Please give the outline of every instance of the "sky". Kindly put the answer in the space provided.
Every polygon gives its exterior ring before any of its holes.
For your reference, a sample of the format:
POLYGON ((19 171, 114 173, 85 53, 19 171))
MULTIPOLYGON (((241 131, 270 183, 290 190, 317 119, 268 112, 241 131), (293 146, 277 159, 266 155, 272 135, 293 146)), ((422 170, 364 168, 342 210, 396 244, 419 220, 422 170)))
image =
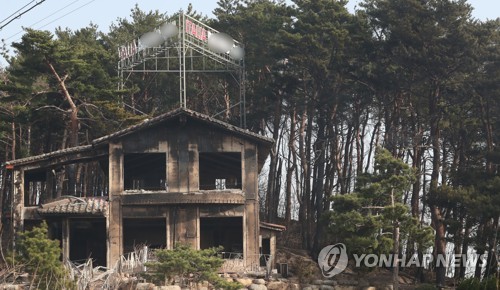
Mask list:
MULTIPOLYGON (((194 9, 204 15, 212 17, 212 12, 217 6, 217 0, 179 0, 173 1, 143 0, 69 0, 2 0, 0 7, 0 26, 5 25, 11 18, 5 21, 11 14, 18 15, 16 11, 25 6, 28 8, 35 4, 41 3, 31 10, 13 21, 0 30, 0 39, 4 39, 8 47, 13 42, 18 42, 22 36, 24 27, 53 31, 58 27, 67 28, 75 30, 85 27, 91 22, 98 25, 100 31, 107 32, 110 24, 120 18, 129 18, 130 11, 139 1, 139 8, 144 11, 157 10, 161 13, 172 14, 182 9, 186 10, 190 2, 194 9)), ((481 20, 494 19, 500 17, 500 0, 470 0, 468 1, 474 8, 473 17, 481 20)), ((358 0, 351 0, 348 7, 352 12, 358 0)), ((4 67, 8 64, 0 56, 0 67, 4 67)))

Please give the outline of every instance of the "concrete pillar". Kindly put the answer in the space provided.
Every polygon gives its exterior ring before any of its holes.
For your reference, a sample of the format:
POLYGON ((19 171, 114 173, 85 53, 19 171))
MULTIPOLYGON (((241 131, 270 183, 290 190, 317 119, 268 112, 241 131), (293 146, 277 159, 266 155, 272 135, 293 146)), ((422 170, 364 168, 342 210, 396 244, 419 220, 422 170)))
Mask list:
POLYGON ((271 231, 270 244, 270 257, 271 269, 274 269, 276 264, 275 265, 276 259, 276 249, 277 251, 276 242, 276 234, 272 232, 271 231))
POLYGON ((178 243, 188 244, 194 249, 198 249, 199 238, 198 235, 198 222, 199 218, 198 213, 198 209, 194 207, 188 207, 184 208, 179 208, 177 214, 176 229, 174 245, 178 243))
MULTIPOLYGON (((13 174, 13 220, 12 222, 14 235, 16 236, 24 230, 24 170, 20 169, 14 169, 13 174)), ((15 239, 13 239, 13 246, 15 246, 15 239)))
POLYGON ((121 195, 124 189, 124 184, 123 180, 124 172, 124 162, 122 144, 120 143, 109 143, 109 206, 107 220, 107 267, 111 268, 115 266, 120 257, 123 253, 123 224, 121 202, 121 195))
POLYGON ((62 221, 62 251, 63 261, 68 260, 70 260, 70 222, 68 218, 63 218, 62 221))
POLYGON ((256 206, 256 200, 247 200, 245 207, 244 224, 243 222, 244 230, 244 237, 245 253, 244 253, 246 264, 247 269, 252 270, 257 270, 253 268, 259 267, 259 223, 258 206, 256 206))
POLYGON ((255 145, 246 144, 242 160, 243 172, 243 189, 246 196, 244 222, 244 244, 246 265, 247 269, 250 267, 259 267, 259 217, 258 194, 258 168, 257 149, 255 145))

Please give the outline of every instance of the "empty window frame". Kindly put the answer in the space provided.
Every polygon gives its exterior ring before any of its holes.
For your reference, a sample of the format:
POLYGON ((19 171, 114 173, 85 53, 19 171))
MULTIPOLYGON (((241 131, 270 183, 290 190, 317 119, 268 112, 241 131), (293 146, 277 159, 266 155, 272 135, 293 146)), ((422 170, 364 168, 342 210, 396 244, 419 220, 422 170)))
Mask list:
POLYGON ((127 218, 123 220, 123 232, 124 252, 127 253, 134 251, 138 247, 147 246, 150 248, 158 249, 166 247, 166 218, 127 218))
POLYGON ((200 190, 211 190, 238 189, 242 189, 242 167, 241 152, 199 152, 199 172, 200 190))
POLYGON ((166 190, 166 153, 130 153, 124 155, 124 186, 125 190, 166 190))
POLYGON ((25 171, 24 182, 25 192, 24 199, 25 197, 24 204, 26 206, 33 206, 40 205, 46 197, 47 188, 46 187, 46 171, 25 171))
POLYGON ((243 253, 243 221, 242 217, 200 217, 200 249, 206 249, 221 246, 223 246, 224 258, 229 258, 242 257, 243 253))

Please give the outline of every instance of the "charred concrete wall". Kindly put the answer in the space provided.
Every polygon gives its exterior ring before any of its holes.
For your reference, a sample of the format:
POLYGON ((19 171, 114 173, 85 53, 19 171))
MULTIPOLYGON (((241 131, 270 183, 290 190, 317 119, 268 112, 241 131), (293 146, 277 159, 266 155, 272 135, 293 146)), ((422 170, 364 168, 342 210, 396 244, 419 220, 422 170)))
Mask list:
MULTIPOLYGON (((123 219, 131 219, 152 218, 165 220, 165 246, 171 249, 177 243, 188 243, 198 250, 200 246, 200 217, 242 217, 243 251, 247 265, 258 263, 259 240, 257 192, 258 172, 257 145, 238 137, 195 120, 179 118, 171 122, 150 128, 124 137, 118 142, 109 144, 110 211, 108 227, 108 261, 116 261, 124 251, 123 219), (237 205, 224 205, 231 195, 217 192, 200 190, 200 154, 209 153, 237 153, 241 158, 231 164, 240 163, 236 179, 240 179, 242 201, 237 205), (164 189, 154 191, 137 189, 125 190, 124 185, 127 181, 123 179, 127 174, 127 167, 123 158, 129 154, 135 154, 133 158, 140 157, 139 153, 165 153, 166 167, 158 166, 158 170, 166 170, 165 174, 164 189), (173 195, 177 193, 189 194, 195 192, 201 197, 191 205, 182 195, 173 195)), ((127 241, 128 247, 132 241, 127 241)))

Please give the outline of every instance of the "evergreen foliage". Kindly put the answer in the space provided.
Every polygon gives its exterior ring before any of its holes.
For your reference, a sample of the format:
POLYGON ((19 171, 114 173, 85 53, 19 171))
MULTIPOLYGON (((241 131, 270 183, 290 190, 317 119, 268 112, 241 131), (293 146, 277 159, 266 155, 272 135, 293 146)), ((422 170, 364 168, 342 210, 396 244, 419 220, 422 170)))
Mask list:
MULTIPOLYGON (((489 253, 486 272, 476 266, 475 278, 498 275, 498 261, 500 205, 499 149, 500 101, 500 19, 483 21, 471 17, 472 6, 465 0, 363 0, 354 14, 345 8, 346 1, 273 1, 219 0, 214 19, 204 19, 189 6, 188 13, 245 44, 246 87, 249 130, 273 136, 276 141, 259 187, 262 214, 266 221, 275 222, 283 218, 289 226, 298 218, 301 232, 300 245, 314 254, 327 241, 326 230, 337 241, 347 243, 350 250, 378 253, 390 251, 392 243, 390 231, 395 219, 401 224, 403 254, 422 253, 429 245, 430 234, 434 236, 434 253, 444 254, 454 245, 455 253, 466 253, 473 248, 479 254, 489 253), (373 158, 376 146, 383 146, 394 156, 410 165, 414 172, 410 174, 400 164, 373 158), (390 193, 393 189, 396 205, 391 207, 390 193)), ((14 45, 14 55, 8 57, 9 66, 0 71, 0 162, 52 151, 68 147, 69 107, 46 64, 49 60, 65 81, 77 108, 79 144, 86 144, 94 138, 134 123, 145 117, 140 111, 152 116, 178 106, 177 79, 158 74, 135 74, 126 79, 125 90, 116 90, 117 47, 139 37, 171 18, 156 11, 144 12, 137 6, 132 8, 130 18, 121 18, 111 25, 109 33, 102 33, 93 25, 74 31, 59 29, 54 32, 27 30, 20 42, 14 45)), ((212 74, 188 74, 188 108, 211 115, 224 109, 225 98, 234 98, 234 92, 226 89, 231 78, 217 77, 212 74)), ((442 286, 447 270, 442 267, 436 271, 436 282, 442 286)), ((457 267, 454 271, 457 279, 465 278, 466 269, 457 267)))
POLYGON ((75 285, 70 279, 66 269, 60 260, 61 252, 58 241, 49 239, 48 236, 48 229, 47 225, 44 221, 40 226, 36 227, 29 231, 20 234, 16 244, 16 249, 8 258, 9 263, 19 266, 30 275, 31 284, 36 289, 45 289, 49 290, 56 289, 72 289, 75 285))
POLYGON ((212 248, 200 250, 194 250, 189 245, 181 244, 177 244, 173 250, 160 249, 155 251, 156 261, 145 263, 148 268, 143 275, 146 279, 150 279, 153 282, 164 285, 170 285, 179 280, 184 285, 191 283, 198 283, 207 281, 217 288, 232 290, 241 288, 240 283, 229 282, 218 276, 217 271, 223 265, 224 260, 216 255, 223 249, 221 248, 212 248))
POLYGON ((332 198, 333 204, 332 210, 326 215, 329 222, 329 231, 333 240, 345 243, 350 254, 389 254, 393 247, 392 229, 395 221, 400 223, 402 236, 417 243, 420 249, 424 250, 429 247, 432 235, 430 227, 420 225, 409 213, 409 207, 403 203, 403 195, 410 187, 415 177, 413 169, 399 159, 394 158, 388 150, 378 147, 375 157, 374 172, 362 175, 358 179, 355 192, 347 195, 338 195, 332 198), (390 199, 394 198, 394 202, 390 199))
POLYGON ((500 288, 500 281, 498 278, 494 277, 489 277, 482 280, 482 281, 477 278, 468 278, 463 280, 458 284, 457 289, 458 290, 496 290, 500 288))

